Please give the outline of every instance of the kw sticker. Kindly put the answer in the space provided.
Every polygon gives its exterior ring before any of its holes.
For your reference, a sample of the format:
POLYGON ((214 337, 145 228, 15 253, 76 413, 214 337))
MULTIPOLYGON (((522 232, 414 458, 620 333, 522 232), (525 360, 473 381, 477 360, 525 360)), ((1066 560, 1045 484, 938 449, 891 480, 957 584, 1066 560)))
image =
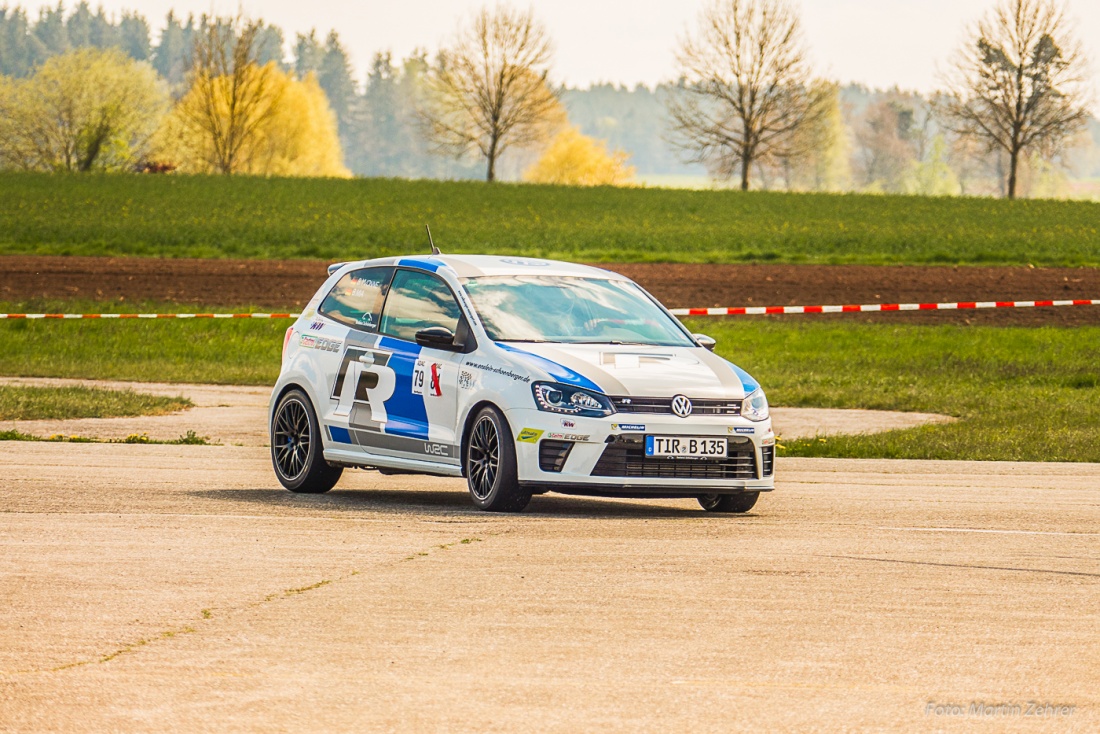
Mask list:
POLYGON ((543 434, 543 431, 529 428, 523 428, 517 436, 517 441, 529 443, 537 443, 539 439, 543 434))
POLYGON ((561 424, 563 428, 575 428, 575 421, 563 418, 561 420, 561 424))
POLYGON ((442 365, 438 363, 431 363, 418 359, 415 366, 412 378, 412 392, 416 395, 425 395, 437 397, 442 396, 441 377, 442 365))

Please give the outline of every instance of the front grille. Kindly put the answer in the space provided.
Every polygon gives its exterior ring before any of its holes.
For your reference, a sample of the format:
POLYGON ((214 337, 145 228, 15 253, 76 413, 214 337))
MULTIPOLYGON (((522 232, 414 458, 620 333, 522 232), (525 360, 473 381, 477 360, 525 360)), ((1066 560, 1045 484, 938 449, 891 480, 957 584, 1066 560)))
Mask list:
POLYGON ((756 455, 753 445, 748 439, 728 439, 728 457, 712 459, 645 457, 644 438, 619 436, 615 441, 609 442, 591 473, 592 476, 609 477, 642 477, 688 479, 757 479, 756 455))
POLYGON ((768 477, 773 475, 774 467, 774 458, 775 446, 765 446, 761 448, 762 460, 762 476, 768 477))
MULTIPOLYGON (((617 412, 626 413, 664 414, 672 415, 672 398, 639 397, 631 396, 611 396, 611 400, 617 412)), ((737 416, 741 415, 742 400, 737 399, 688 398, 692 401, 692 415, 720 415, 737 416)))
POLYGON ((566 460, 573 446, 572 442, 553 440, 544 440, 539 443, 539 466, 542 471, 560 473, 563 469, 566 460))

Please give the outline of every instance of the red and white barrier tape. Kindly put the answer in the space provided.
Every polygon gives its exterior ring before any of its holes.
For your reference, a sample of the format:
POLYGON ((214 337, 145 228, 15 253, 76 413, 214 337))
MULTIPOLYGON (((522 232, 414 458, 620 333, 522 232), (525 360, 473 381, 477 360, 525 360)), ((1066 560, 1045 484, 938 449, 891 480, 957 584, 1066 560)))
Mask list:
POLYGON ((122 314, 113 313, 93 314, 10 314, 0 314, 0 319, 286 319, 297 318, 300 314, 290 313, 182 313, 122 314))
MULTIPOLYGON (((1100 305, 1100 299, 1084 300, 1071 300, 1000 301, 976 302, 879 304, 849 305, 789 306, 671 309, 671 313, 677 316, 710 316, 788 314, 851 313, 910 311, 1050 307, 1100 305)), ((0 319, 53 319, 62 320, 85 319, 296 319, 300 315, 296 313, 173 313, 122 314, 114 313, 90 314, 0 313, 0 319)))
POLYGON ((845 313, 978 309, 1047 307, 1100 305, 1100 299, 1084 300, 1072 300, 1000 301, 978 302, 880 304, 854 305, 790 306, 714 308, 671 309, 671 313, 678 316, 704 316, 792 314, 845 313))

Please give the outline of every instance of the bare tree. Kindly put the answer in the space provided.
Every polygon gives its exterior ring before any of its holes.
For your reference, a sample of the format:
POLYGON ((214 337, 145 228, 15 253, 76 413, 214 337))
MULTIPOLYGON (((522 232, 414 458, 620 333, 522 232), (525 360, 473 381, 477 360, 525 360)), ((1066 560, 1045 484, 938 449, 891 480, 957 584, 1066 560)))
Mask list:
POLYGON ((713 0, 700 14, 697 34, 682 39, 677 55, 682 81, 680 88, 667 99, 676 143, 691 154, 690 161, 706 164, 716 175, 728 179, 740 170, 742 191, 749 189, 752 166, 759 160, 773 157, 791 159, 801 153, 800 142, 809 138, 794 135, 800 126, 815 122, 827 112, 828 86, 812 83, 798 16, 786 0, 713 0))
POLYGON ((1055 0, 1004 0, 978 23, 957 55, 946 78, 948 96, 941 108, 948 125, 958 134, 982 141, 989 152, 1003 153, 1008 159, 1006 196, 1015 199, 1021 154, 1033 148, 1051 158, 1065 140, 1084 126, 1091 97, 1088 87, 1088 63, 1078 42, 1072 37, 1062 6, 1055 0))
POLYGON ((505 5, 492 10, 484 8, 475 15, 472 24, 460 30, 451 46, 442 50, 426 81, 426 95, 420 113, 426 132, 438 151, 460 156, 474 150, 487 160, 487 182, 495 180, 497 160, 508 148, 528 146, 546 139, 549 124, 561 118, 560 105, 547 80, 552 53, 552 46, 544 26, 535 19, 531 11, 517 11, 505 5))
POLYGON ((229 175, 239 171, 247 163, 244 158, 266 121, 278 111, 280 96, 270 74, 256 63, 258 44, 264 27, 262 21, 248 21, 238 17, 204 19, 205 23, 196 37, 192 53, 191 87, 197 98, 197 104, 184 106, 182 110, 189 123, 202 132, 206 143, 211 165, 218 172, 229 175))

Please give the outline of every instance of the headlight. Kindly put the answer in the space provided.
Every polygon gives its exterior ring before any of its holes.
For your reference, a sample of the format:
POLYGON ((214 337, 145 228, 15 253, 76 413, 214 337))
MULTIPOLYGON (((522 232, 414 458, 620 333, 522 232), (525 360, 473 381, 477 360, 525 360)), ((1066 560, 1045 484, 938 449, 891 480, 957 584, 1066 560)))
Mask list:
POLYGON ((615 411, 609 399, 604 395, 556 383, 535 382, 532 387, 536 405, 541 410, 550 412, 589 417, 601 417, 610 415, 615 411))
POLYGON ((752 421, 762 421, 768 418, 770 414, 767 399, 762 389, 758 389, 743 399, 741 416, 752 421))

